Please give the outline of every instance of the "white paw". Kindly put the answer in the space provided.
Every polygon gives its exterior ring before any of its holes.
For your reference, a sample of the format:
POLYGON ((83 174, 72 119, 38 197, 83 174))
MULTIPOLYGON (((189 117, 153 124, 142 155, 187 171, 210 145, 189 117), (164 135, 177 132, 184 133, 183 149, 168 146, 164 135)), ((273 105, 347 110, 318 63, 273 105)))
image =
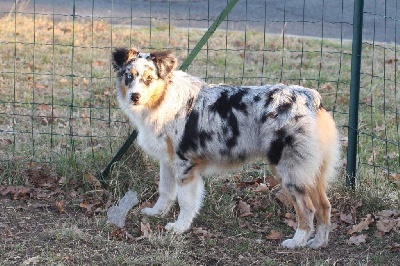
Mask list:
POLYGON ((282 247, 292 249, 306 245, 304 243, 300 243, 295 239, 288 239, 284 241, 283 241, 281 245, 282 247))
POLYGON ((307 246, 311 247, 313 249, 317 249, 322 247, 326 247, 328 243, 326 242, 328 241, 322 241, 319 239, 313 238, 315 239, 312 239, 307 242, 307 246))
POLYGON ((180 234, 185 232, 190 229, 190 224, 188 223, 184 223, 177 221, 174 223, 168 223, 165 227, 166 230, 173 232, 178 233, 180 234))
POLYGON ((162 215, 163 212, 159 209, 155 208, 143 208, 141 211, 142 214, 149 216, 158 216, 162 215))

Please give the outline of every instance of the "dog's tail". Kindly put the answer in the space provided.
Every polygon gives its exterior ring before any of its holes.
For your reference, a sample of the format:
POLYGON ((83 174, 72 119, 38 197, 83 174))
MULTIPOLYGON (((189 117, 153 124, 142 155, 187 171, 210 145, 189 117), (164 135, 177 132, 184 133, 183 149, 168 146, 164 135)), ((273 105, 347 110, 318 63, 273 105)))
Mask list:
POLYGON ((320 149, 321 149, 323 158, 319 176, 318 176, 316 181, 326 187, 333 181, 333 178, 337 175, 337 171, 339 166, 340 158, 340 147, 339 134, 333 119, 329 113, 325 109, 320 109, 317 114, 317 133, 320 149))

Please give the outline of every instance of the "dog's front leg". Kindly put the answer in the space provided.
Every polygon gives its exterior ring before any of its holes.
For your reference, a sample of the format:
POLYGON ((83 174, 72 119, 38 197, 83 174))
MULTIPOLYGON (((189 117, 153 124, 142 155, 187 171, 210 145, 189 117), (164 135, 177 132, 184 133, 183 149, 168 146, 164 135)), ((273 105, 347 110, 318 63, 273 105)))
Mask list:
POLYGON ((175 201, 177 196, 177 183, 174 174, 173 170, 169 164, 164 162, 160 162, 160 170, 159 193, 159 197, 155 205, 151 208, 146 208, 142 209, 142 213, 146 215, 152 216, 159 215, 163 215, 167 214, 172 205, 175 201))
POLYGON ((203 199, 204 193, 204 183, 202 178, 198 173, 192 173, 178 185, 178 201, 180 209, 179 213, 178 218, 175 222, 167 224, 165 228, 174 232, 182 233, 190 229, 193 220, 199 211, 201 207, 203 199))

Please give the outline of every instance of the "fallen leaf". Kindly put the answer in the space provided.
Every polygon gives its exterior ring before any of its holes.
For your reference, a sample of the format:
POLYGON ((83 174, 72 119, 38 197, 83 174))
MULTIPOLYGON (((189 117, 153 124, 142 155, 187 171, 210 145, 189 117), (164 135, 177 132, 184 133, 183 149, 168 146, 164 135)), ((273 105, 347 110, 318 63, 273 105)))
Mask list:
POLYGON ((351 229, 346 233, 348 234, 359 233, 364 230, 368 229, 370 224, 375 220, 373 219, 371 214, 368 214, 367 217, 362 220, 359 224, 355 225, 353 225, 352 229, 351 229))
POLYGON ((293 221, 295 220, 287 219, 285 217, 284 221, 288 226, 294 228, 292 229, 297 229, 297 222, 293 221))
POLYGON ((237 206, 239 214, 240 217, 244 217, 251 216, 252 214, 251 212, 251 208, 249 204, 241 200, 240 200, 237 206))
POLYGON ((150 225, 150 223, 148 222, 143 222, 142 220, 140 227, 140 229, 142 234, 142 238, 147 238, 151 236, 152 232, 150 225))
POLYGON ((32 257, 28 259, 23 262, 23 265, 28 265, 32 264, 34 265, 40 262, 40 256, 34 256, 36 257, 32 257))
POLYGON ((347 244, 351 245, 352 244, 356 245, 357 246, 366 242, 366 239, 367 235, 363 234, 356 236, 352 236, 347 240, 347 244))
POLYGON ((351 214, 348 214, 340 213, 340 219, 341 221, 346 223, 348 224, 352 224, 353 222, 353 218, 351 214))
POLYGON ((0 194, 4 196, 8 194, 11 194, 12 199, 16 200, 18 199, 25 198, 29 198, 31 193, 31 188, 20 186, 0 186, 0 194))
POLYGON ((383 210, 375 214, 375 217, 380 218, 385 218, 383 219, 392 218, 396 218, 400 216, 400 210, 396 210, 397 209, 393 210, 383 210))
POLYGON ((395 252, 395 253, 400 252, 400 243, 396 243, 392 244, 389 248, 390 251, 395 252))
POLYGON ((101 187, 101 184, 99 180, 93 175, 89 173, 86 174, 87 180, 88 182, 96 187, 101 187))
POLYGON ((280 181, 272 176, 269 176, 265 181, 269 188, 271 189, 275 187, 280 184, 280 181))
MULTIPOLYGON (((377 230, 383 233, 387 233, 391 231, 397 224, 398 220, 390 220, 386 219, 384 220, 380 220, 376 222, 376 224, 377 230)), ((399 221, 400 223, 400 220, 399 221)))
POLYGON ((129 239, 127 240, 132 240, 136 239, 123 228, 119 228, 119 227, 110 233, 110 237, 112 237, 123 240, 129 239))
POLYGON ((283 236, 281 232, 275 230, 271 230, 269 234, 266 237, 266 239, 271 240, 279 240, 283 238, 283 236))
POLYGON ((291 201, 284 191, 282 189, 280 190, 275 193, 275 197, 282 203, 286 206, 289 207, 293 206, 291 201))
POLYGON ((65 208, 64 210, 65 204, 65 200, 61 200, 61 201, 55 203, 55 205, 59 213, 59 214, 64 213, 65 213, 65 208))
POLYGON ((198 228, 193 228, 192 230, 193 234, 198 236, 200 239, 204 239, 212 236, 213 235, 206 230, 200 227, 196 227, 198 228))
POLYGON ((265 194, 269 193, 269 188, 266 184, 262 183, 260 183, 254 191, 257 192, 263 193, 265 194))
POLYGON ((50 106, 46 104, 41 104, 37 106, 37 110, 48 111, 50 111, 51 110, 51 106, 50 106))

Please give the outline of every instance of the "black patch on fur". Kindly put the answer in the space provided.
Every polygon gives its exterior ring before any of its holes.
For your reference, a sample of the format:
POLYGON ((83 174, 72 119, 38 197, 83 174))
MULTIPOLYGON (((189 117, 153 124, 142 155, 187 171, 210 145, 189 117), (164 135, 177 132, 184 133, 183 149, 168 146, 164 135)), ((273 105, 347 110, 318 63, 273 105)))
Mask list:
POLYGON ((194 98, 193 97, 189 99, 186 104, 186 112, 189 113, 190 113, 191 109, 192 111, 194 98))
POLYGON ((274 94, 281 89, 277 88, 276 88, 272 90, 267 94, 265 101, 264 107, 268 107, 266 106, 270 105, 274 98, 274 94))
POLYGON ((290 100, 289 101, 282 104, 277 107, 278 112, 281 114, 288 112, 289 110, 296 101, 296 96, 293 94, 290 98, 290 100))
POLYGON ((113 51, 112 56, 113 58, 112 63, 114 70, 114 71, 118 71, 121 69, 128 58, 128 54, 129 50, 125 48, 117 48, 113 51))
POLYGON ((127 86, 132 82, 134 78, 132 74, 129 74, 125 76, 125 86, 127 86))
POLYGON ((186 122, 184 132, 178 148, 177 154, 182 160, 187 160, 184 154, 189 151, 197 151, 199 147, 205 148, 208 141, 212 140, 212 132, 207 132, 203 130, 199 130, 199 113, 196 111, 192 111, 189 116, 186 122))
POLYGON ((233 112, 233 108, 234 109, 243 113, 247 116, 247 108, 246 104, 242 101, 243 97, 248 94, 248 91, 244 89, 239 89, 237 92, 229 96, 228 90, 221 92, 220 96, 215 103, 210 106, 210 110, 218 114, 221 118, 226 120, 227 126, 222 128, 223 133, 227 136, 230 132, 232 136, 226 139, 226 144, 228 149, 231 149, 237 145, 237 138, 239 137, 240 133, 238 120, 236 116, 233 112))
POLYGON ((294 142, 294 137, 290 135, 287 135, 287 133, 285 129, 279 129, 276 133, 276 137, 274 141, 272 141, 269 149, 267 153, 267 156, 269 160, 273 165, 277 165, 279 162, 281 158, 283 150, 286 146, 292 146, 294 142))
POLYGON ((151 52, 150 56, 157 68, 158 77, 163 79, 166 80, 170 77, 170 75, 176 67, 177 63, 177 60, 171 51, 157 51, 152 53, 151 52))
POLYGON ((266 119, 275 119, 278 115, 277 113, 273 112, 268 112, 267 114, 267 112, 263 114, 261 118, 262 123, 264 123, 268 120, 266 119))
POLYGON ((253 100, 256 102, 260 101, 261 99, 262 98, 258 95, 254 96, 253 100))
POLYGON ((235 109, 244 113, 247 114, 247 108, 246 104, 242 102, 242 98, 247 94, 247 90, 242 89, 237 92, 229 97, 228 95, 228 91, 223 91, 220 95, 220 96, 216 101, 215 103, 210 106, 210 110, 214 112, 216 112, 224 119, 228 118, 228 114, 232 113, 233 109, 235 109))
POLYGON ((232 112, 228 118, 228 123, 232 131, 232 135, 231 137, 227 139, 226 144, 229 149, 230 149, 237 145, 237 139, 240 134, 239 128, 238 121, 236 117, 232 112))
POLYGON ((195 165, 191 165, 189 166, 185 169, 185 170, 183 174, 185 175, 189 173, 190 171, 194 166, 195 165))
POLYGON ((302 117, 303 119, 304 115, 298 115, 294 116, 295 123, 296 122, 298 122, 302 117))

